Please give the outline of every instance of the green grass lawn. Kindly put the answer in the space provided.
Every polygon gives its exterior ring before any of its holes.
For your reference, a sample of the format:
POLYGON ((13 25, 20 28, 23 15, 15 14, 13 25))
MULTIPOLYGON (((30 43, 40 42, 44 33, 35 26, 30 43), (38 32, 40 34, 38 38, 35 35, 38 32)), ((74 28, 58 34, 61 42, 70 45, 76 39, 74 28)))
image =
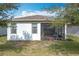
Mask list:
POLYGON ((68 40, 60 40, 46 41, 48 40, 44 41, 18 41, 20 42, 16 41, 18 42, 8 41, 6 40, 6 36, 1 36, 0 39, 0 55, 9 55, 13 56, 18 55, 16 56, 24 55, 22 56, 26 55, 24 56, 33 55, 45 55, 43 56, 50 55, 50 56, 57 55, 79 55, 79 38, 78 37, 70 36, 68 40))

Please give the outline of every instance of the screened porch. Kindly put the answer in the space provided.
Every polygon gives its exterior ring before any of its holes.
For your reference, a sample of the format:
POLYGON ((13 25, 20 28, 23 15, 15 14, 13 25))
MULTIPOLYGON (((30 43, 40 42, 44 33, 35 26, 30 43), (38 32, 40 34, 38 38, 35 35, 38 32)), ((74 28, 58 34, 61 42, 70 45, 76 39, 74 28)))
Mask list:
POLYGON ((65 37, 65 26, 63 25, 55 25, 51 23, 41 23, 41 39, 44 40, 63 40, 65 37))

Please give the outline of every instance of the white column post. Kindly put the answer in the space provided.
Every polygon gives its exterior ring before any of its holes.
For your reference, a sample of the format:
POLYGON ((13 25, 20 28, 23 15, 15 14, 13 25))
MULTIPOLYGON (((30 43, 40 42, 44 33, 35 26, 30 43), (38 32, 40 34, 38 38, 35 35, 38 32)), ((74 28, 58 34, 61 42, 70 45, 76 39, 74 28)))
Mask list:
POLYGON ((10 29, 11 23, 7 23, 7 40, 11 39, 10 38, 10 34, 11 30, 10 29))
POLYGON ((67 24, 65 24, 65 39, 67 39, 67 24))

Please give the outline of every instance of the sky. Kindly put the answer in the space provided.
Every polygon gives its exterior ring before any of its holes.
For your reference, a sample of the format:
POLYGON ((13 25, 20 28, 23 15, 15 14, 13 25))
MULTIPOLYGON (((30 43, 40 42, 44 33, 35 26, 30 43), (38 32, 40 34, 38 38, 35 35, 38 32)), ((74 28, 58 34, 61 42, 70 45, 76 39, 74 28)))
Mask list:
POLYGON ((46 9, 51 8, 52 6, 52 8, 56 6, 63 7, 66 5, 63 3, 21 3, 19 7, 18 11, 16 11, 14 15, 16 16, 14 17, 20 17, 34 15, 40 15, 51 16, 56 14, 52 12, 52 13, 49 12, 44 9, 46 9))

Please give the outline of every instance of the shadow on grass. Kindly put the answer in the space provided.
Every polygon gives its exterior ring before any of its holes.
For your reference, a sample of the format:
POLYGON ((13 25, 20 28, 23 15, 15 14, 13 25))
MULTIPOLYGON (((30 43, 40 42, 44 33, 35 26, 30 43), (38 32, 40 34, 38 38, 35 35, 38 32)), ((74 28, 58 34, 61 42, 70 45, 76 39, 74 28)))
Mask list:
POLYGON ((0 37, 4 37, 8 35, 7 34, 5 35, 0 35, 0 37))
POLYGON ((51 50, 57 52, 58 51, 62 53, 63 52, 67 53, 68 55, 68 53, 79 54, 79 42, 73 41, 56 41, 55 43, 50 45, 49 48, 51 50))
POLYGON ((10 51, 8 50, 15 51, 17 53, 21 52, 23 48, 21 47, 23 46, 19 45, 15 42, 11 41, 7 41, 6 43, 2 44, 0 44, 0 51, 10 51))

